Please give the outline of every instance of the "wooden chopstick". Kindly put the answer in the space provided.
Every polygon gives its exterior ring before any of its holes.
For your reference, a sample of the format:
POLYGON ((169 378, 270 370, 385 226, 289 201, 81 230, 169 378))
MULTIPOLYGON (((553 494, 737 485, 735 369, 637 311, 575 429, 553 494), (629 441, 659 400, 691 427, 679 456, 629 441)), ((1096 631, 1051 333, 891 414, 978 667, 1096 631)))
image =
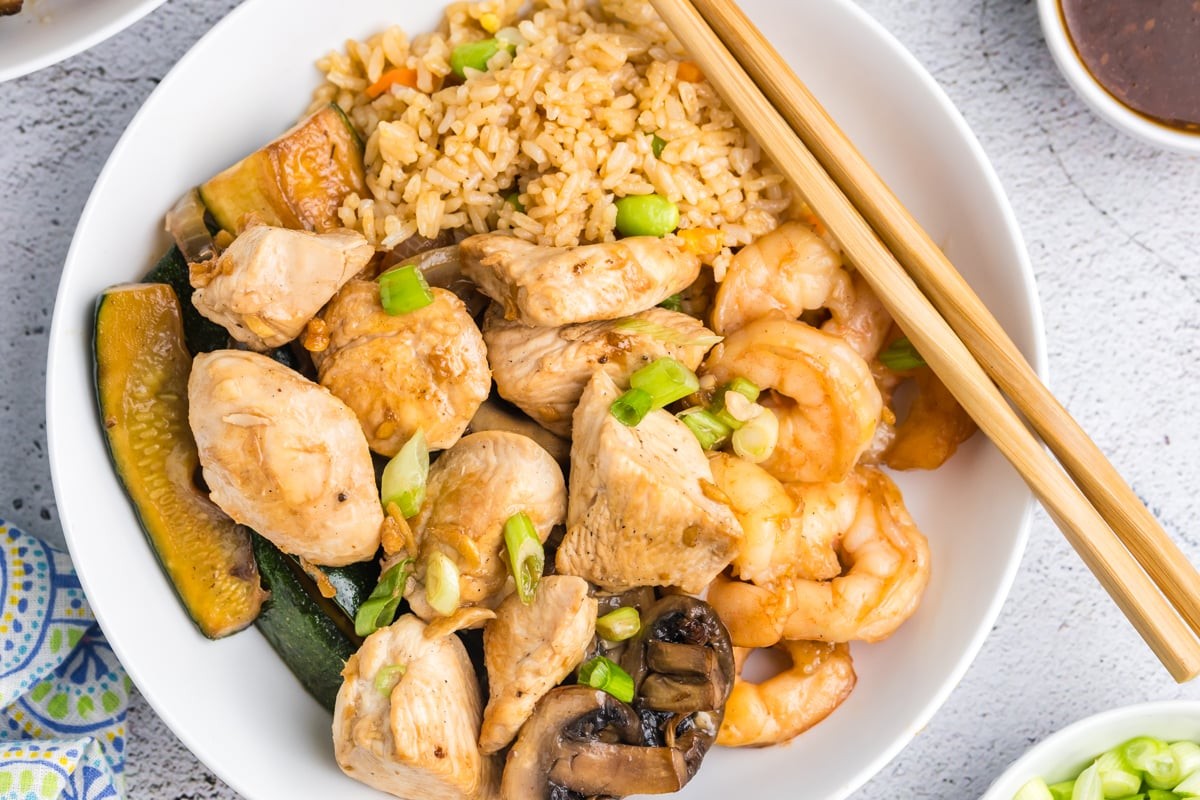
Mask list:
MULTIPOLYGON (((652 4, 713 85, 839 241, 847 255, 940 378, 998 448, 1018 470, 1092 572, 1174 678, 1182 683, 1200 673, 1200 643, 1098 512, 1022 423, 990 378, 863 217, 688 0, 651 0, 652 4)), ((730 37, 747 38, 743 30, 730 37)))
POLYGON ((1002 327, 941 250, 875 172, 782 57, 732 0, 692 0, 692 4, 888 247, 945 318, 983 368, 1032 425, 1090 501, 1195 632, 1200 633, 1200 575, 1099 448, 1044 385, 1002 327))

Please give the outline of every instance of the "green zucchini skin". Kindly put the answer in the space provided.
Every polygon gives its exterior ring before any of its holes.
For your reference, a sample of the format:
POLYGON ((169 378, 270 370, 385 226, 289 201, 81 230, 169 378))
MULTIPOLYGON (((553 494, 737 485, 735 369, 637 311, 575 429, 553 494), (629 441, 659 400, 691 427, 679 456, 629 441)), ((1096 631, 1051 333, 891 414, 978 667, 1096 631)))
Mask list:
POLYGON ((332 713, 342 681, 341 672, 346 661, 357 650, 357 646, 321 608, 301 581, 293 561, 263 537, 252 533, 253 547, 265 588, 270 592, 270 598, 264 605, 255 624, 285 664, 314 699, 332 713))

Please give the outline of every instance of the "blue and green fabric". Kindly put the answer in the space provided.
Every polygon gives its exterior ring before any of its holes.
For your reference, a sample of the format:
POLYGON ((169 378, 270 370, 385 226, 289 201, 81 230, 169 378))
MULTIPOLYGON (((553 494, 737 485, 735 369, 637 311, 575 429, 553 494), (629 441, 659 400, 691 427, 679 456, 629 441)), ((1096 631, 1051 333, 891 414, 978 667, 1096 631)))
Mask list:
POLYGON ((0 519, 0 800, 40 800, 54 798, 89 800, 120 797, 123 789, 125 726, 129 681, 96 623, 68 556, 0 519))

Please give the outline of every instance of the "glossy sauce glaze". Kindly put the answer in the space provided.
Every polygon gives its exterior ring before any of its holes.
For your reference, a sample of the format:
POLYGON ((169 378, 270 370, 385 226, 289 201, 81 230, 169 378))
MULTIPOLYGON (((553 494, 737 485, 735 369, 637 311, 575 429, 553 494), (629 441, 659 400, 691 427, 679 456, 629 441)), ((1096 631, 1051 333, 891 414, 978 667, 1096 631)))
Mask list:
POLYGON ((1085 67, 1110 94, 1126 106, 1163 124, 1188 130, 1200 130, 1200 0, 1061 0, 1061 8, 1072 42, 1085 67))

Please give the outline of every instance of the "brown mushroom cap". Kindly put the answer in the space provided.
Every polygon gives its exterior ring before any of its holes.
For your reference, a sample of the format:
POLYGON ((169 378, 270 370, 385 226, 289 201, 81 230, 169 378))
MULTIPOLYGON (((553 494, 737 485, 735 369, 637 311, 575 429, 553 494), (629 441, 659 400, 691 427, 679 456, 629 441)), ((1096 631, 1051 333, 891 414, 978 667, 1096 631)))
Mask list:
POLYGON ((659 794, 677 791, 691 778, 684 751, 674 747, 647 746, 638 715, 632 708, 604 692, 581 686, 557 687, 541 699, 510 750, 504 770, 501 795, 506 800, 574 800, 578 798, 622 797, 631 794, 659 794))

